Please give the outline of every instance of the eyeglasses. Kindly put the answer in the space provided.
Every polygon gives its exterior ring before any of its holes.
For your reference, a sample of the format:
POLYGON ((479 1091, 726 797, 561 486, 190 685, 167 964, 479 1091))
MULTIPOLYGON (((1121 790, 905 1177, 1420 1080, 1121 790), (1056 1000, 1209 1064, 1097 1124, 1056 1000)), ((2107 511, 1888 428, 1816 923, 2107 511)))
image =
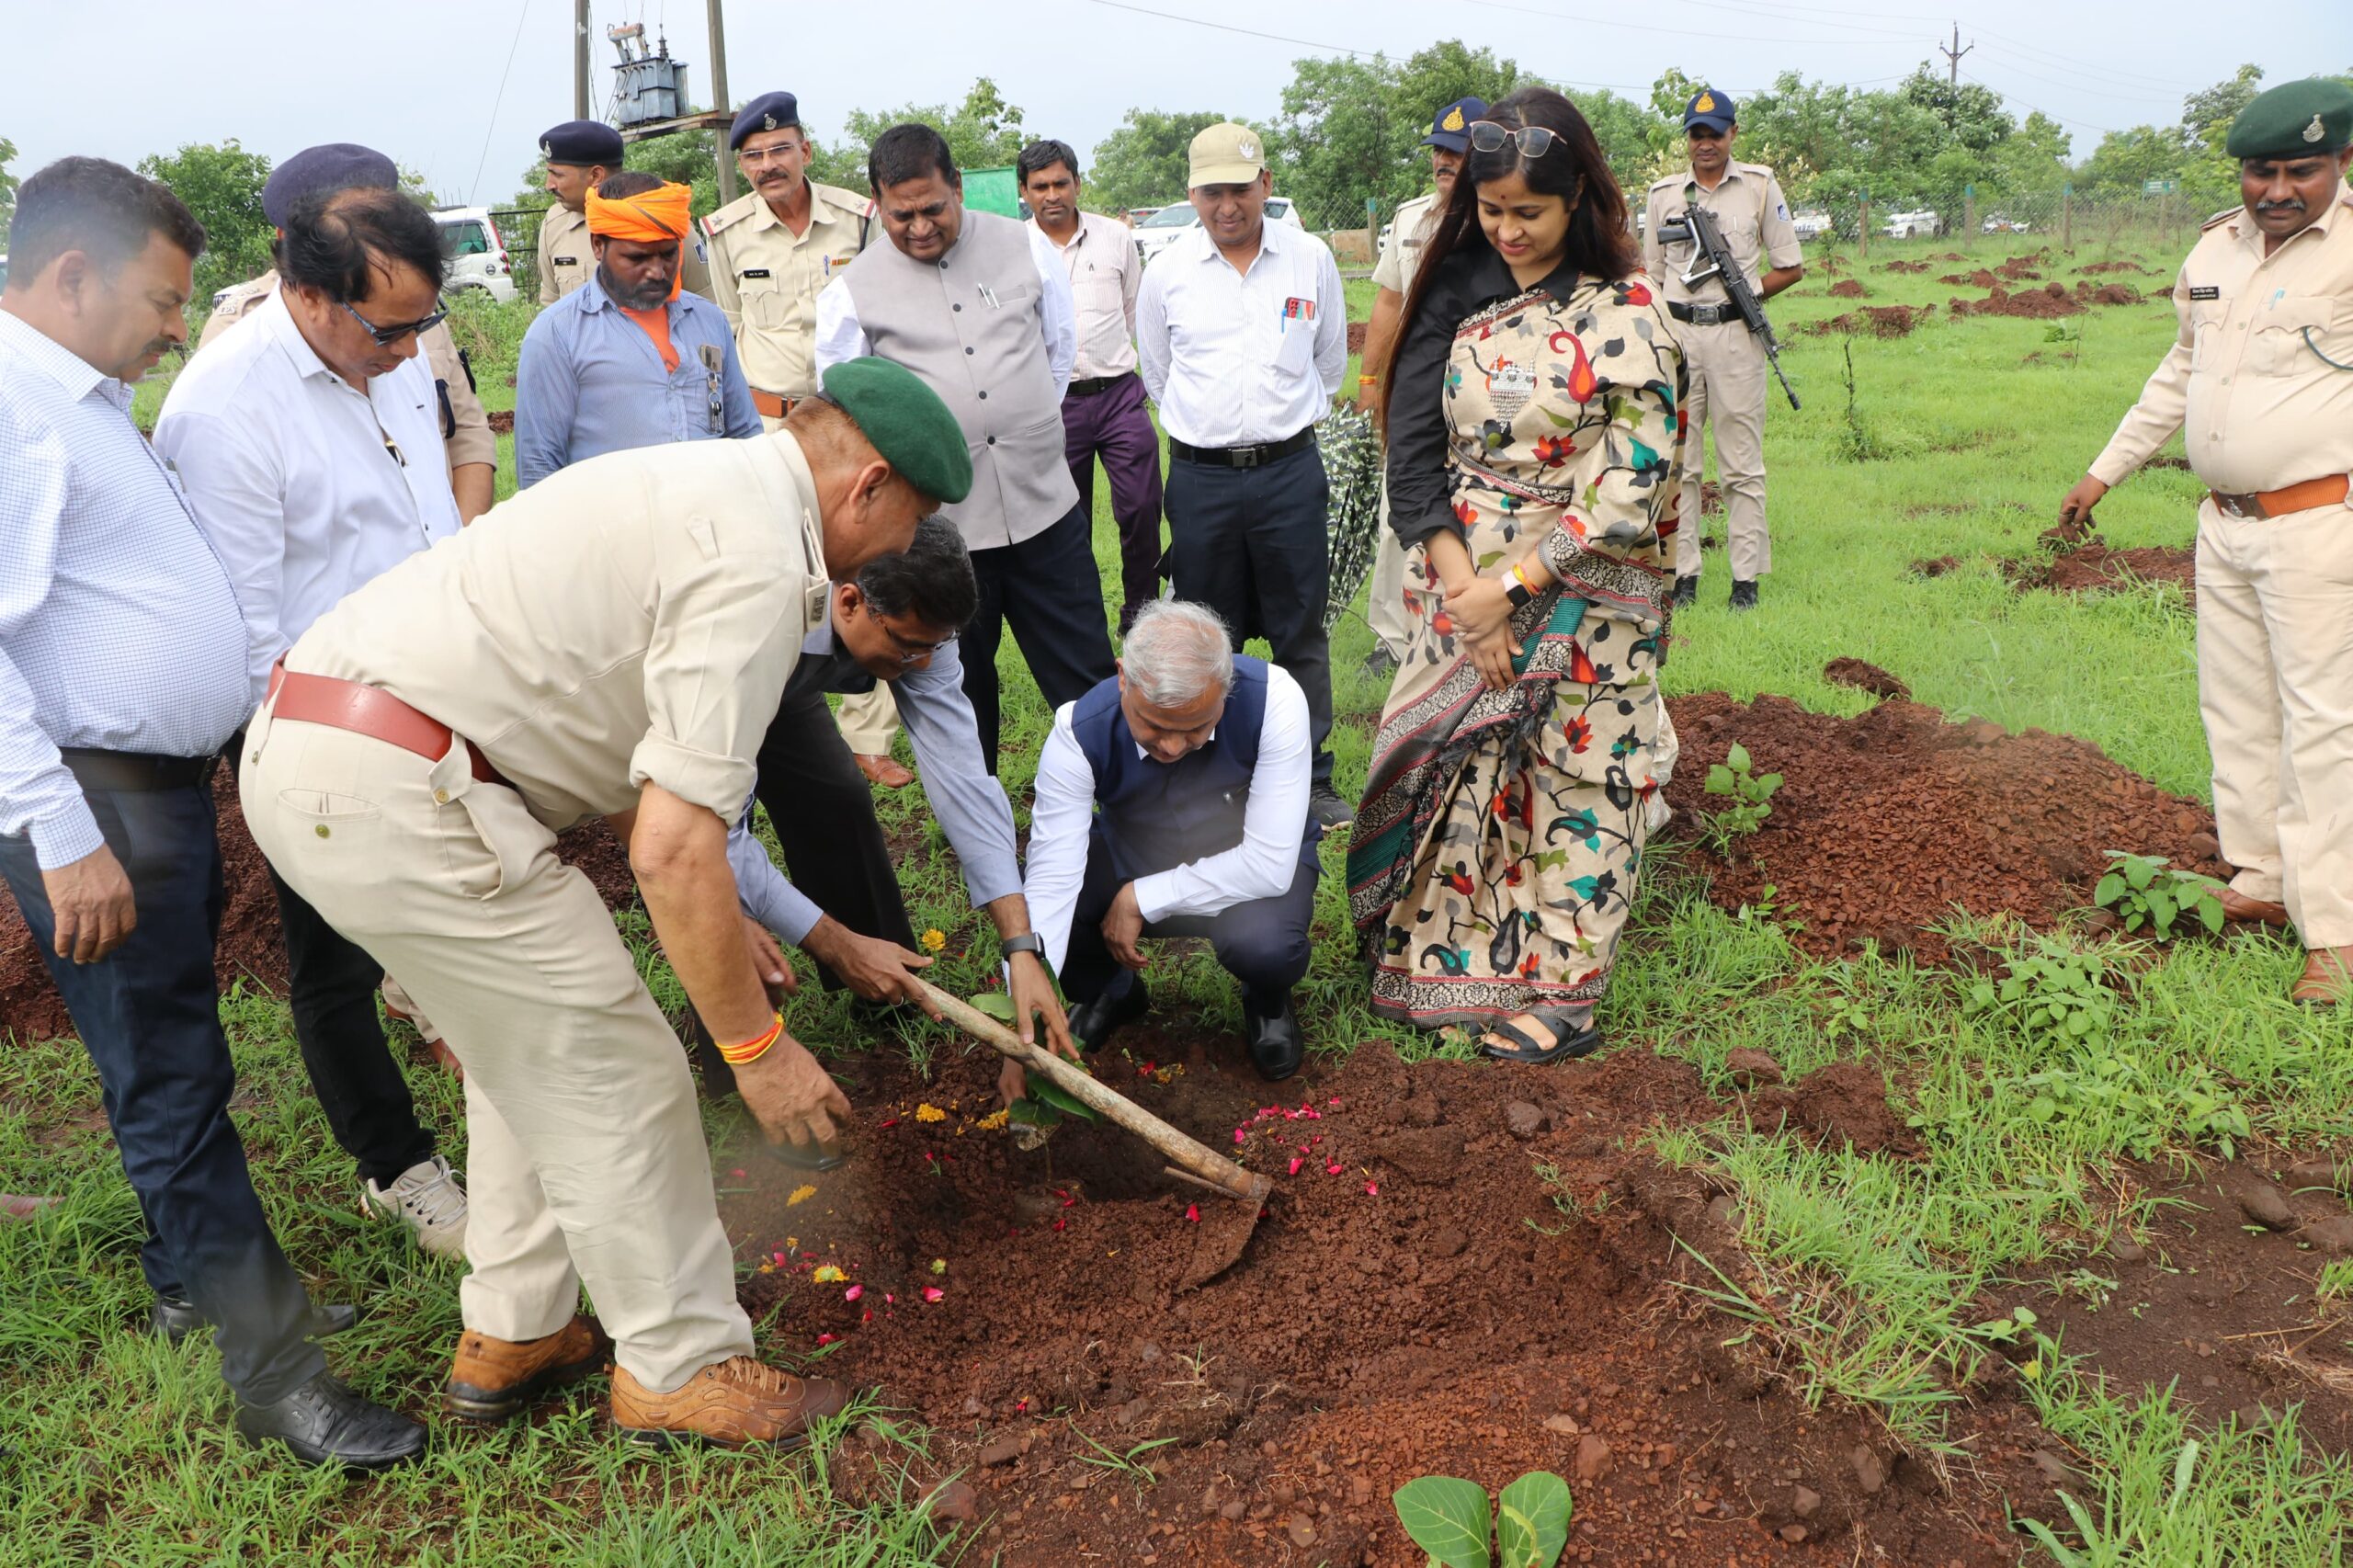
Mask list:
POLYGON ((380 347, 389 347, 404 337, 424 333, 441 324, 449 312, 446 307, 435 311, 426 316, 413 322, 388 327, 380 327, 369 322, 348 303, 338 301, 343 309, 366 330, 380 347))
POLYGON ((1471 146, 1478 152, 1491 153, 1500 151, 1507 144, 1515 145, 1521 155, 1530 158, 1540 157, 1550 151, 1557 138, 1552 131, 1543 126, 1527 126, 1509 128, 1494 121, 1474 121, 1468 130, 1471 146))
POLYGON ((899 661, 904 666, 916 665, 932 656, 942 647, 957 642, 957 634, 952 633, 933 642, 918 642, 903 636, 886 621, 877 615, 875 621, 897 650, 899 661))

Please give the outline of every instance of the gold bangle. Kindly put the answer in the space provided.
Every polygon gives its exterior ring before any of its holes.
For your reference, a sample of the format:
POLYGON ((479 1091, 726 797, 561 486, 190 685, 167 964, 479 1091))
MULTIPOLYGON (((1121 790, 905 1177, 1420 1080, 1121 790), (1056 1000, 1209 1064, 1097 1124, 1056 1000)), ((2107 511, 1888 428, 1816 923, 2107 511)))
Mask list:
POLYGON ((783 1022, 780 1011, 775 1015, 774 1022, 762 1035, 737 1044, 717 1044, 716 1048, 723 1060, 732 1065, 744 1065, 758 1060, 780 1039, 783 1031, 783 1022))

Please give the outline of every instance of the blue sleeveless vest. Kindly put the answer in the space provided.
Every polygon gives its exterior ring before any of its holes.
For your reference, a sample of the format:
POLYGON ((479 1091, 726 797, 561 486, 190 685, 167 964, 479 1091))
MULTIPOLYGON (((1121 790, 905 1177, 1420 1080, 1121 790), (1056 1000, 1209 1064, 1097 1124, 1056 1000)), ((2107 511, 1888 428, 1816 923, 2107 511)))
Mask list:
MULTIPOLYGON (((1118 677, 1100 683, 1074 704, 1072 731, 1094 775, 1097 812, 1094 829, 1106 838, 1115 872, 1122 881, 1162 871, 1235 847, 1242 842, 1250 785, 1258 753, 1267 700, 1267 665, 1256 657, 1235 655, 1233 685, 1211 741, 1172 766, 1141 755, 1120 704, 1118 677)), ((1301 865, 1314 868, 1320 830, 1309 812, 1300 853, 1301 865)))

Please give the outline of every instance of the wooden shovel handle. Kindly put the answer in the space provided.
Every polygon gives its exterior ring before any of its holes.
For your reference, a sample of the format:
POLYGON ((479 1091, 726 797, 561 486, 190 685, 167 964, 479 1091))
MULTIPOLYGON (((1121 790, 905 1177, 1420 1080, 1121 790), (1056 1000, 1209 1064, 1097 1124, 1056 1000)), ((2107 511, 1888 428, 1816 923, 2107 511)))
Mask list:
POLYGON ((1260 1203, 1271 1189, 1269 1178, 1250 1172, 1190 1138, 1047 1050, 1023 1041, 1002 1023, 919 977, 909 976, 928 1003, 957 1026, 1006 1056, 1042 1074, 1077 1100, 1148 1142, 1188 1177, 1239 1199, 1260 1203))

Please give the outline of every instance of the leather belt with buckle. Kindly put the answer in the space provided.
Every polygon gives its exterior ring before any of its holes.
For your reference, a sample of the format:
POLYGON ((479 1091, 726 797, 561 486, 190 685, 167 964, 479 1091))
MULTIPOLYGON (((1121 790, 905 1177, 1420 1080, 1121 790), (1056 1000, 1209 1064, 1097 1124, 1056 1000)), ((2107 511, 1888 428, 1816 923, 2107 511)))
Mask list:
POLYGON ((1313 425, 1289 437, 1276 442, 1225 448, 1198 448, 1171 437, 1168 444, 1172 458, 1198 465, 1253 470, 1312 446, 1316 438, 1313 425))
POLYGON ((751 393, 756 411, 766 417, 779 419, 786 418, 800 400, 753 388, 751 393))
POLYGON ((1740 313, 1736 307, 1727 304, 1697 304, 1670 301, 1667 306, 1670 315, 1675 319, 1695 324, 1722 324, 1740 320, 1740 313))
POLYGON ((1065 399, 1080 399, 1097 396, 1128 379, 1126 375, 1077 379, 1070 382, 1065 392, 1065 399))
MULTIPOLYGON (((273 667, 267 700, 273 702, 273 722, 290 721, 318 724, 379 739, 436 762, 448 754, 454 732, 383 689, 343 679, 286 671, 281 662, 273 667)), ((511 786, 472 742, 465 742, 472 777, 479 782, 511 786)))
POLYGON ((2313 480, 2270 492, 2230 494, 2211 491, 2211 498, 2221 514, 2238 519, 2261 520, 2345 502, 2353 483, 2346 474, 2338 474, 2313 480))

